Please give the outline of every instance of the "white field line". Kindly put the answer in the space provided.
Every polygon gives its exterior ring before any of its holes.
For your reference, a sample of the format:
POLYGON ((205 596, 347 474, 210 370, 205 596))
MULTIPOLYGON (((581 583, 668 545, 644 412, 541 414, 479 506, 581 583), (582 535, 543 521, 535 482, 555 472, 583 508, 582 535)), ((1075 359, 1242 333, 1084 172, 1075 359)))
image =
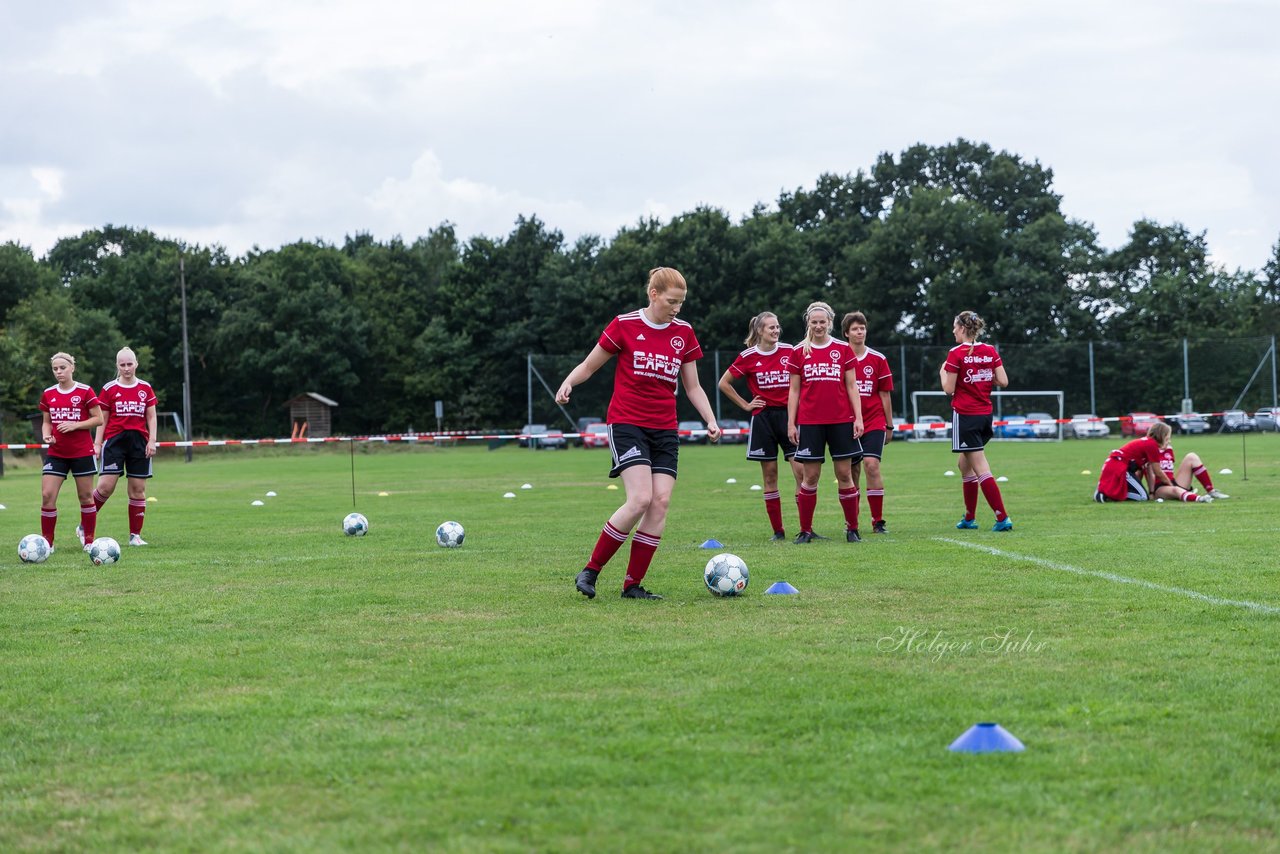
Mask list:
POLYGON ((1099 578, 1117 583, 1133 585, 1156 591, 1183 596, 1216 605, 1241 608, 1261 613, 1280 614, 1280 607, 1244 600, 1233 600, 1216 597, 1188 589, 1158 584, 1103 571, 1090 570, 1029 555, 1024 555, 952 538, 939 537, 934 540, 988 553, 995 556, 1026 562, 1047 568, 1079 575, 1099 578))

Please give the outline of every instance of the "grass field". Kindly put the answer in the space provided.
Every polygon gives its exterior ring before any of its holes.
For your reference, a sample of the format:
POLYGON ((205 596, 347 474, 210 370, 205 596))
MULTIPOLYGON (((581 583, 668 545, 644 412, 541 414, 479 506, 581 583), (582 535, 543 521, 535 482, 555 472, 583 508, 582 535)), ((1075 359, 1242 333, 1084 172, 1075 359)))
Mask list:
MULTIPOLYGON (((739 446, 684 449, 671 518, 646 586, 669 597, 661 603, 618 599, 625 549, 604 572, 596 601, 574 593, 572 579, 623 493, 606 489, 606 451, 404 447, 208 450, 190 464, 165 456, 151 485, 145 549, 127 549, 119 565, 95 569, 75 546, 75 490, 64 487, 57 553, 44 565, 21 565, 15 544, 38 527, 39 472, 28 456, 0 478, 0 538, 10 551, 0 562, 0 850, 431 850, 435 851, 1280 850, 1280 590, 1275 551, 1280 522, 1280 436, 1184 438, 1175 448, 1200 452, 1231 499, 1206 505, 1097 505, 1089 500, 1100 462, 1115 440, 993 446, 990 451, 1016 530, 997 535, 982 504, 979 531, 956 531, 961 492, 948 445, 893 443, 885 458, 889 536, 801 545, 769 544, 755 466, 739 446), (701 586, 709 536, 745 559, 753 575, 745 597, 720 601, 701 586), (947 745, 977 721, 997 721, 1028 746, 1022 754, 956 755, 947 745), (339 522, 352 508, 352 459, 357 507, 372 520, 369 537, 344 538, 339 522), (467 526, 463 549, 436 548, 431 532, 446 518, 467 526), (786 579, 800 595, 764 596, 768 584, 786 579)), ((817 530, 836 536, 841 526, 831 477, 820 490, 817 530)), ((99 534, 127 539, 122 490, 104 510, 99 534)), ((784 514, 794 534, 795 504, 784 500, 784 514)))

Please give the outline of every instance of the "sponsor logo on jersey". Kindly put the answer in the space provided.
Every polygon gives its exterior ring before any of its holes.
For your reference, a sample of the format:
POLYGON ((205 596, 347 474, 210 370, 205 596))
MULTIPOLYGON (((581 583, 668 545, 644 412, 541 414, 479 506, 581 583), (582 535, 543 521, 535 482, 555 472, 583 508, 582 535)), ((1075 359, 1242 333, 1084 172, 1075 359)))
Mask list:
POLYGON ((781 365, 785 368, 789 367, 790 362, 788 356, 783 356, 781 359, 781 365))
POLYGON ((674 383, 679 373, 682 362, 679 358, 664 354, 633 351, 633 371, 639 374, 665 380, 674 383))
POLYGON ((673 351, 678 354, 682 352, 685 347, 685 342, 683 338, 679 336, 673 336, 670 341, 673 351))
POLYGON ((967 371, 963 381, 970 384, 984 382, 994 382, 994 371, 990 368, 967 371))
POLYGON ((70 401, 72 406, 78 407, 80 405, 82 398, 79 394, 71 396, 70 401))
POLYGON ((874 370, 873 365, 866 365, 863 369, 864 375, 869 378, 873 376, 874 370))
POLYGON ((629 459, 643 455, 641 451, 638 447, 633 447, 618 457, 618 462, 620 463, 629 459))
POLYGON ((829 356, 832 362, 839 362, 841 358, 841 352, 837 349, 831 348, 827 351, 829 352, 829 356))
POLYGON ((827 364, 821 363, 806 363, 804 366, 804 376, 806 380, 815 379, 840 379, 843 373, 838 363, 827 364))

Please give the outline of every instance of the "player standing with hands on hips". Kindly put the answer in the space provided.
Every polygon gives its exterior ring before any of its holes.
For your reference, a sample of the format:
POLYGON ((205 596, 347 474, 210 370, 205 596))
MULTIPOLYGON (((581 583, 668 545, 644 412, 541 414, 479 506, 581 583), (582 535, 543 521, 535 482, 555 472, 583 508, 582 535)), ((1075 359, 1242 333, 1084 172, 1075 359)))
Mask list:
POLYGON ((762 312, 751 319, 745 348, 719 379, 718 388, 734 403, 751 415, 747 457, 761 464, 765 509, 773 531, 772 541, 785 541, 779 486, 779 450, 792 469, 798 496, 803 474, 802 466, 795 460, 796 447, 787 434, 787 403, 790 385, 790 376, 787 366, 793 347, 779 341, 781 332, 777 316, 770 312, 762 312), (744 399, 733 386, 733 379, 746 377, 751 400, 744 399))
POLYGON ((991 391, 994 385, 1004 389, 1010 384, 1001 359, 994 346, 976 342, 986 324, 974 311, 963 311, 954 319, 953 332, 957 345, 951 349, 940 371, 942 390, 951 396, 953 412, 952 425, 953 453, 957 453, 962 480, 965 514, 955 527, 959 529, 977 529, 976 512, 979 491, 985 498, 997 517, 992 531, 1012 531, 1013 525, 1005 510, 999 487, 991 473, 984 449, 993 436, 991 391))
POLYGON ((93 430, 102 423, 103 415, 101 405, 91 387, 74 380, 75 359, 67 353, 57 352, 51 358, 51 365, 56 384, 44 390, 39 402, 42 419, 42 439, 48 446, 42 473, 41 496, 41 529, 52 553, 57 521, 57 497, 68 473, 74 477, 80 505, 81 521, 77 530, 85 532, 81 539, 92 543, 95 528, 96 508, 93 498, 93 479, 96 469, 94 458, 93 430))
POLYGON ((106 413, 106 424, 98 427, 94 451, 102 458, 97 487, 93 494, 95 504, 99 511, 113 493, 122 472, 127 478, 129 537, 128 544, 132 546, 148 545, 141 537, 146 505, 145 481, 152 477, 152 461, 157 449, 156 433, 157 429, 156 396, 150 384, 136 377, 137 357, 127 346, 117 353, 118 376, 104 386, 99 396, 106 413))
POLYGON ((707 434, 714 443, 721 434, 706 394, 700 385, 695 362, 704 355, 691 326, 677 317, 688 295, 685 278, 674 268, 658 267, 650 271, 647 285, 648 307, 615 317, 604 330, 592 351, 564 380, 556 395, 557 404, 568 404, 572 389, 586 380, 617 355, 614 388, 606 419, 612 462, 610 477, 622 478, 627 500, 608 519, 585 567, 575 578, 576 590, 593 599, 599 573, 635 529, 621 597, 632 599, 662 599, 641 586, 661 539, 677 474, 678 443, 676 405, 677 381, 683 382, 688 398, 707 425, 707 434))

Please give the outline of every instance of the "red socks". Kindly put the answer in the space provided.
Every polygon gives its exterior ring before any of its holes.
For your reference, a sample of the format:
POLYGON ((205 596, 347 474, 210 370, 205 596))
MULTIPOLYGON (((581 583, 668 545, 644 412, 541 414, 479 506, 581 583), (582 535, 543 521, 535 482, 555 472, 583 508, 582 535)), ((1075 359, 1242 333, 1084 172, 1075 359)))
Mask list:
POLYGON ((980 477, 978 484, 985 499, 995 513, 996 521, 1001 521, 1007 517, 998 485, 993 476, 989 473, 980 477))
POLYGON ((606 522, 585 568, 599 572, 620 548, 627 539, 628 533, 617 529, 608 522, 606 522))
POLYGON ((972 521, 975 519, 979 492, 978 479, 976 476, 965 476, 962 481, 964 506, 965 508, 965 520, 972 521))
POLYGON ((783 532, 783 527, 780 494, 777 490, 773 492, 767 493, 763 495, 766 510, 772 529, 776 533, 783 532))
POLYGON ((860 496, 859 489, 855 486, 850 488, 838 488, 838 494, 840 503, 846 522, 846 530, 857 530, 860 496))
POLYGON ((624 590, 640 583, 646 575, 654 555, 660 543, 661 536, 648 534, 637 529, 633 537, 627 571, 623 585, 624 590))
POLYGON ((1206 492, 1212 492, 1214 489, 1210 474, 1205 467, 1202 465, 1193 470, 1193 475, 1200 483, 1204 488, 1206 492))
POLYGON ((817 501, 817 487, 810 489, 802 484, 796 494, 796 501, 798 510, 800 531, 812 533, 813 522, 817 501))
POLYGON ((52 546, 54 542, 54 534, 56 527, 58 514, 56 507, 41 507, 41 529, 42 535, 47 542, 52 546))
POLYGON ((91 543, 95 540, 97 508, 96 503, 91 503, 86 505, 81 505, 80 509, 81 517, 81 525, 85 539, 85 543, 91 543))
POLYGON ((870 512, 873 523, 883 521, 883 500, 884 492, 882 488, 877 490, 869 489, 866 492, 870 512))

